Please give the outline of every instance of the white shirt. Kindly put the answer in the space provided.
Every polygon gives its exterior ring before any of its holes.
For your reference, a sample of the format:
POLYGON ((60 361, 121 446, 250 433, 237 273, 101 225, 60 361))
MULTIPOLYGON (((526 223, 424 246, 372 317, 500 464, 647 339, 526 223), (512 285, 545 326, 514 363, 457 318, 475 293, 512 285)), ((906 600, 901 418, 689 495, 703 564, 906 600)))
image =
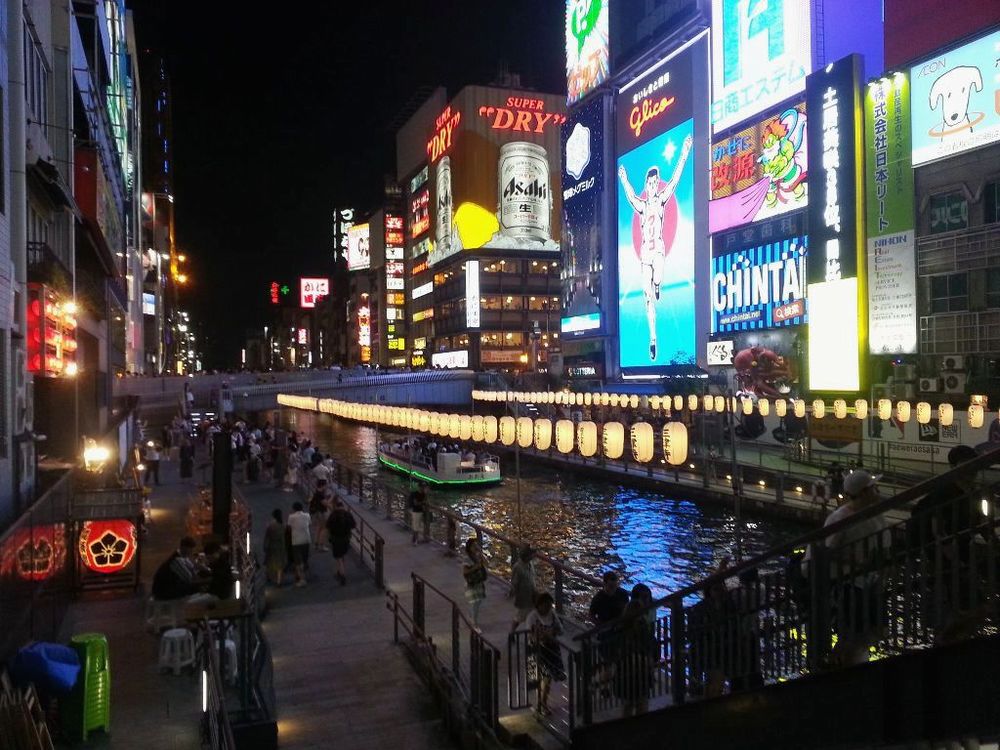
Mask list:
POLYGON ((289 515, 288 520, 288 525, 291 529, 291 539, 292 545, 296 545, 309 544, 311 540, 310 531, 310 516, 304 511, 298 511, 289 515))
POLYGON ((312 469, 313 474, 317 481, 322 480, 329 482, 331 475, 331 471, 329 467, 322 463, 320 463, 312 469))

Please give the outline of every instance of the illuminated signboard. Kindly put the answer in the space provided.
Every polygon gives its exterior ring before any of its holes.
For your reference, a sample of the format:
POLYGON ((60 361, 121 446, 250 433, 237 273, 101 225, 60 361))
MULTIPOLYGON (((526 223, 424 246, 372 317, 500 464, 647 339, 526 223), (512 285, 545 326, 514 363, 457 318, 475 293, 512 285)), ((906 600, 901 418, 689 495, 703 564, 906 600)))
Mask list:
POLYGON ((370 307, 367 305, 363 305, 358 308, 357 319, 358 317, 358 344, 363 347, 371 345, 371 322, 370 307))
POLYGON ((807 238, 803 236, 778 241, 733 252, 714 252, 712 262, 712 333, 765 329, 775 327, 796 325, 806 322, 806 280, 807 238))
POLYGON ((429 171, 428 166, 425 165, 410 181, 409 186, 409 193, 414 194, 421 187, 426 184, 429 178, 429 171))
POLYGON ((76 311, 68 300, 49 286, 32 282, 28 284, 27 325, 27 369, 39 376, 57 377, 71 372, 70 365, 75 366, 77 345, 77 328, 76 311))
POLYGON ((526 363, 528 358, 526 354, 521 350, 517 349, 485 349, 481 351, 481 363, 486 364, 519 363, 526 363))
POLYGON ((624 375, 667 374, 681 366, 694 366, 696 329, 695 260, 704 250, 701 238, 704 231, 703 202, 695 200, 697 174, 706 173, 702 148, 694 148, 695 137, 704 138, 703 106, 696 106, 697 78, 705 76, 705 44, 704 34, 621 90, 617 104, 617 201, 620 364, 624 375))
POLYGON ((433 291, 433 281, 431 281, 416 287, 411 290, 411 298, 415 300, 427 295, 433 291))
POLYGON ((142 311, 144 315, 156 315, 156 303, 155 294, 144 292, 142 298, 142 311))
POLYGON ((866 300, 862 294, 864 263, 859 263, 862 213, 861 156, 858 152, 861 109, 859 89, 861 61, 857 55, 852 55, 827 66, 809 76, 807 86, 807 110, 810 114, 808 138, 815 165, 813 172, 814 195, 809 207, 809 235, 812 252, 807 271, 810 311, 808 354, 809 389, 813 391, 857 392, 860 388, 860 347, 867 349, 866 331, 867 325, 866 300))
POLYGON ((918 63, 910 69, 912 120, 912 164, 916 166, 990 144, 1000 139, 1000 79, 997 62, 1000 57, 1000 29, 962 46, 918 63))
POLYGON ((385 240, 386 246, 400 246, 404 244, 403 221, 403 217, 390 214, 386 214, 384 222, 385 226, 385 240))
POLYGON ((606 81, 609 75, 609 0, 566 0, 566 64, 568 95, 567 103, 572 104, 606 81))
POLYGON ((429 308, 413 313, 412 317, 412 321, 414 323, 433 318, 434 316, 434 312, 433 308, 429 308))
POLYGON ((479 328, 481 322, 480 299, 480 262, 476 260, 471 260, 466 263, 465 277, 466 285, 466 324, 468 328, 479 328))
POLYGON ((420 236, 430 229, 429 197, 429 188, 425 188, 415 195, 410 200, 410 213, 409 217, 410 227, 410 236, 414 239, 420 236))
POLYGON ((429 237, 425 237, 425 238, 414 244, 411 249, 411 257, 416 258, 426 254, 429 254, 432 248, 432 243, 429 237))
POLYGON ((437 352, 432 355, 432 365, 437 368, 468 368, 469 364, 468 350, 458 350, 460 351, 442 352, 437 352))
POLYGON ((329 295, 330 283, 328 278, 300 278, 300 308, 314 308, 319 298, 324 297, 329 295))
POLYGON ((558 164, 559 124, 565 121, 562 98, 549 95, 526 96, 514 91, 468 85, 458 94, 449 107, 451 121, 462 112, 461 129, 448 131, 448 148, 434 161, 429 182, 431 191, 429 204, 433 242, 428 259, 430 266, 462 250, 482 248, 559 251, 561 195, 558 190, 560 173, 550 166, 558 164))
POLYGON ((914 177, 911 159, 909 78, 902 72, 891 77, 870 83, 865 92, 866 139, 865 184, 867 222, 867 253, 870 351, 875 354, 917 353, 917 317, 914 196, 914 177))
POLYGON ((423 272, 427 270, 429 266, 426 260, 413 265, 411 272, 411 276, 416 276, 423 272))
POLYGON ((604 263, 602 233, 604 222, 604 102, 600 99, 577 109, 563 131, 563 261, 562 274, 564 320, 577 319, 596 320, 596 325, 570 330, 563 326, 562 333, 581 333, 601 328, 602 269, 604 263))
POLYGON ((426 149, 429 162, 433 164, 451 148, 454 132, 461 122, 462 114, 460 110, 453 111, 450 105, 436 118, 434 132, 427 144, 426 149))
POLYGON ((806 132, 807 120, 804 103, 788 108, 728 137, 712 143, 711 200, 709 207, 709 228, 713 233, 806 207, 808 200, 807 188, 808 166, 806 132))
POLYGON ((349 245, 348 233, 354 222, 355 211, 351 208, 334 209, 334 255, 335 259, 339 257, 347 258, 349 245))
POLYGON ((569 317, 563 317, 561 320, 561 332, 565 334, 578 333, 599 329, 601 325, 601 318, 599 313, 586 314, 569 317))
POLYGON ((404 264, 400 261, 386 261, 386 289, 395 290, 401 290, 405 289, 404 271, 404 264))
POLYGON ((354 224, 348 231, 348 246, 347 261, 349 271, 370 269, 370 231, 369 224, 354 224))
POLYGON ((269 286, 269 295, 270 303, 274 305, 281 304, 282 298, 286 297, 290 294, 291 290, 288 284, 276 281, 272 281, 269 286))
POLYGON ((308 329, 304 328, 299 328, 297 334, 297 340, 298 344, 303 345, 308 345, 308 329))
POLYGON ((762 0, 758 2, 743 0, 712 0, 712 86, 711 119, 714 132, 719 132, 754 116, 803 91, 806 77, 811 69, 810 0, 762 0))

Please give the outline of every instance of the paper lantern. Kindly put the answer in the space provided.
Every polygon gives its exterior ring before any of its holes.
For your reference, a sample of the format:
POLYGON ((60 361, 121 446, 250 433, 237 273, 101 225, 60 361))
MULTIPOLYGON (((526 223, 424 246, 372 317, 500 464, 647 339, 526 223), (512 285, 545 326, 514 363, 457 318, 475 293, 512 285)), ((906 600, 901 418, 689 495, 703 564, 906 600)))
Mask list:
POLYGON ((462 415, 456 414, 450 414, 448 420, 449 429, 448 430, 448 437, 454 439, 460 439, 461 433, 462 415))
POLYGON ((471 440, 478 442, 483 442, 485 438, 485 425, 483 416, 479 415, 474 415, 472 418, 472 425, 471 440))
POLYGON ((697 395, 692 394, 688 396, 688 409, 691 411, 697 411, 698 405, 699 400, 697 395))
POLYGON ((706 412, 712 411, 714 406, 714 398, 708 394, 703 397, 703 410, 706 412))
POLYGON ((868 402, 864 399, 857 399, 855 402, 855 418, 864 420, 868 414, 868 402))
POLYGON ((762 398, 757 402, 758 410, 761 416, 765 417, 770 414, 770 403, 767 398, 762 398))
POLYGON ((513 445, 516 439, 516 422, 514 418, 509 416, 502 416, 499 421, 499 433, 501 443, 505 446, 513 445))
POLYGON ((714 409, 717 413, 721 413, 725 412, 725 401, 724 397, 720 396, 715 396, 713 402, 714 409))
POLYGON ((576 403, 579 407, 584 405, 585 398, 585 394, 581 393, 577 393, 576 396, 576 403))
POLYGON ((490 415, 484 417, 484 436, 483 441, 488 444, 496 443, 498 439, 498 422, 497 417, 490 415))
POLYGON ((931 405, 927 402, 918 402, 916 405, 916 419, 919 424, 928 424, 931 418, 931 405))
POLYGON ((798 418, 805 418, 806 406, 804 400, 800 399, 796 399, 794 403, 794 415, 798 418))
POLYGON ((847 404, 845 399, 835 399, 833 406, 834 416, 838 419, 844 419, 847 415, 847 404))
POLYGON ((58 524, 30 525, 24 526, 11 533, 5 541, 0 568, 5 575, 15 572, 18 578, 28 581, 43 581, 59 573, 65 568, 66 558, 65 524, 58 524))
POLYGON ((541 451, 545 451, 551 448, 553 428, 551 420, 544 418, 539 418, 534 421, 533 429, 534 447, 541 451))
POLYGON ((516 396, 515 392, 511 391, 507 391, 505 395, 505 401, 509 403, 515 401, 516 396))
POLYGON ((580 454, 586 457, 590 457, 596 454, 598 447, 598 436, 597 425, 591 421, 582 421, 577 426, 577 444, 580 454))
POLYGON ((556 394, 553 392, 548 392, 546 396, 546 400, 548 404, 552 404, 555 403, 556 398, 556 394))
POLYGON ((968 412, 968 423, 971 428, 978 429, 982 427, 984 422, 984 410, 982 406, 978 404, 970 404, 968 412))
POLYGON ((428 430, 431 435, 437 435, 439 426, 440 416, 438 412, 430 412, 427 420, 428 426, 428 430))
POLYGON ((679 411, 683 410, 684 402, 683 396, 675 395, 672 400, 673 402, 673 408, 675 411, 679 411))
POLYGON ((619 422, 611 422, 603 424, 603 448, 605 457, 611 459, 620 459, 624 451, 624 425, 619 422))
POLYGON ((584 394, 584 406, 591 406, 592 404, 593 397, 591 393, 588 392, 584 394))
POLYGON ((744 415, 748 416, 752 415, 754 409, 754 405, 752 399, 748 397, 741 399, 742 403, 742 411, 744 415))
POLYGON ((460 420, 459 439, 466 442, 472 438, 472 417, 469 415, 461 415, 460 420))
POLYGON ((571 420, 558 420, 555 427, 556 437, 556 445, 557 449, 560 453, 567 454, 572 452, 574 447, 575 431, 575 425, 571 420))
MULTIPOLYGON (((824 401, 819 399, 813 401, 812 413, 813 417, 819 419, 824 418, 826 409, 824 401)), ((796 405, 796 416, 799 416, 798 409, 798 402, 796 405)), ((804 411, 804 404, 803 409, 804 411)))
POLYGON ((681 422, 669 422, 663 426, 662 435, 663 453, 668 464, 675 466, 681 465, 687 460, 688 452, 688 433, 686 425, 681 422))
POLYGON ((534 422, 532 418, 528 417, 519 417, 516 422, 516 437, 519 447, 523 448, 527 448, 532 445, 534 437, 533 433, 534 427, 534 422))
POLYGON ((649 405, 652 410, 657 411, 660 409, 661 403, 661 397, 653 395, 649 399, 649 405))
POLYGON ((892 408, 892 403, 890 399, 878 399, 877 406, 877 414, 879 419, 883 420, 887 420, 891 418, 892 408))
POLYGON ((101 520, 84 522, 79 535, 79 549, 80 559, 87 568, 94 572, 104 574, 113 574, 126 568, 134 557, 137 549, 136 529, 132 521, 120 519, 101 520))
POLYGON ((609 399, 609 403, 611 407, 619 407, 619 398, 617 394, 610 394, 609 399))
POLYGON ((898 422, 905 423, 909 421, 911 414, 911 404, 907 401, 898 401, 896 407, 896 411, 898 422))
POLYGON ((633 409, 638 408, 639 404, 639 396, 635 394, 628 397, 628 405, 633 409))
POLYGON ((775 401, 775 413, 779 418, 783 418, 787 415, 788 402, 783 399, 775 401))
POLYGON ((938 413, 939 425, 944 427, 951 426, 954 421, 954 407, 950 404, 940 404, 938 407, 938 413))
POLYGON ((609 406, 610 402, 610 395, 607 393, 600 393, 600 405, 605 407, 609 406))
POLYGON ((633 457, 638 462, 646 463, 652 460, 654 453, 655 440, 653 427, 648 423, 636 423, 631 426, 631 442, 633 457))

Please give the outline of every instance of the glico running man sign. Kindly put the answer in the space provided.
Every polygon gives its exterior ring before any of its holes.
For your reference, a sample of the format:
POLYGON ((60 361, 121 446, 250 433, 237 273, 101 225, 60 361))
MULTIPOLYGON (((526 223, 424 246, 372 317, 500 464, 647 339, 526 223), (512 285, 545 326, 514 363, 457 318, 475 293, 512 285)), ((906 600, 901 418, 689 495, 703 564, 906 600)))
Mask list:
POLYGON ((707 166, 704 162, 707 112, 697 103, 698 79, 704 84, 707 53, 704 34, 620 90, 617 105, 617 207, 620 365, 625 376, 664 374, 696 364, 696 318, 695 273, 698 239, 704 236, 705 201, 695 198, 708 192, 695 184, 697 175, 707 183, 707 166))

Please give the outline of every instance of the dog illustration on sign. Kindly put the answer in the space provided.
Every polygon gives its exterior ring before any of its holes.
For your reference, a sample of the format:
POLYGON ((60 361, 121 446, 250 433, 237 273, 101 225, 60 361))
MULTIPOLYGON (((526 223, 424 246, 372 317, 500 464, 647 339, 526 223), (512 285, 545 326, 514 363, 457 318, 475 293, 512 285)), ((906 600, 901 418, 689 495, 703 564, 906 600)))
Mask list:
POLYGON ((942 139, 966 130, 970 131, 985 118, 985 112, 969 112, 971 96, 973 91, 979 92, 983 91, 983 80, 980 68, 973 66, 958 66, 945 72, 934 81, 929 93, 929 105, 932 111, 940 108, 942 117, 940 131, 933 128, 929 131, 929 136, 942 139))

